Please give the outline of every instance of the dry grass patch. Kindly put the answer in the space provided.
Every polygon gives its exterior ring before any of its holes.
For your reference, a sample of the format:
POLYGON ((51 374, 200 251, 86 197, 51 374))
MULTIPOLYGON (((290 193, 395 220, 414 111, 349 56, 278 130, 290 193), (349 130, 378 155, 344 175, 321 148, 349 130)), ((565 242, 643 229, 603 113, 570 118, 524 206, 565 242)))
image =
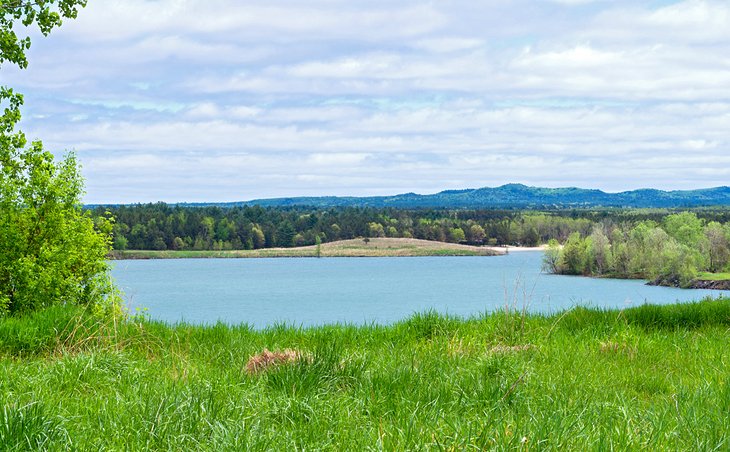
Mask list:
POLYGON ((322 256, 342 257, 353 256, 412 256, 435 255, 496 255, 501 253, 489 248, 408 238, 373 238, 365 239, 359 238, 322 244, 321 248, 322 256))
POLYGON ((599 348, 600 352, 606 354, 624 354, 630 357, 634 357, 636 355, 637 351, 636 347, 634 347, 625 342, 605 341, 607 342, 601 342, 599 348))
POLYGON ((478 353, 477 347, 470 341, 466 342, 466 344, 462 338, 452 338, 447 345, 447 352, 448 356, 453 357, 470 357, 478 353))
POLYGON ((253 375, 259 374, 270 368, 298 361, 302 356, 301 352, 290 349, 286 349, 282 351, 276 351, 272 352, 265 348, 261 353, 251 356, 246 365, 246 370, 248 374, 253 375))
POLYGON ((515 353, 532 350, 536 348, 535 346, 531 344, 515 345, 511 346, 500 344, 492 347, 490 350, 491 353, 497 353, 502 354, 515 353))

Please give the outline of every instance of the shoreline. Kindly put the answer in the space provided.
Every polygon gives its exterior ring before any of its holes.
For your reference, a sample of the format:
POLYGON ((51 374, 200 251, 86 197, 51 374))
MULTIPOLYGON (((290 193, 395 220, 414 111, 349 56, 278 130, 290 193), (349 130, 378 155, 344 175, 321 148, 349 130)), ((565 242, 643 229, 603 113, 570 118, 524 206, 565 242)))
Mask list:
POLYGON ((531 247, 515 246, 511 246, 499 247, 485 247, 499 252, 500 250, 503 254, 507 254, 513 252, 526 252, 545 251, 548 247, 547 245, 543 245, 531 247))
POLYGON ((691 290, 695 289, 725 291, 730 291, 730 280, 693 279, 687 287, 683 287, 678 284, 674 284, 666 281, 650 281, 646 283, 646 285, 662 287, 671 287, 691 290))
POLYGON ((220 251, 210 250, 199 251, 187 250, 166 250, 162 251, 146 250, 113 250, 109 256, 109 260, 172 259, 201 258, 316 258, 339 257, 415 257, 438 256, 498 256, 516 252, 544 251, 547 246, 531 247, 523 247, 509 246, 505 247, 483 246, 475 246, 415 239, 395 238, 373 238, 366 241, 359 239, 352 239, 321 244, 318 253, 316 245, 288 248, 265 248, 253 250, 224 250, 220 251))

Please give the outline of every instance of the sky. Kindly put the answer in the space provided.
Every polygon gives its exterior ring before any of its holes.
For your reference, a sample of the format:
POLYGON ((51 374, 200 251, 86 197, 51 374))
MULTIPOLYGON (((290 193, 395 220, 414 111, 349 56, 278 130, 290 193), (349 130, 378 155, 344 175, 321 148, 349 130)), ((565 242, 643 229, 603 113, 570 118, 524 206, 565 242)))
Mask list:
POLYGON ((426 194, 448 189, 490 187, 511 183, 551 187, 577 186, 614 192, 638 188, 685 189, 730 185, 730 2, 706 0, 667 1, 615 0, 441 0, 437 1, 349 0, 274 1, 268 0, 91 0, 78 16, 44 39, 31 31, 30 67, 22 71, 5 63, 0 72, 0 82, 26 94, 22 130, 58 155, 75 151, 83 167, 88 203, 181 202, 218 202, 289 196, 426 194))

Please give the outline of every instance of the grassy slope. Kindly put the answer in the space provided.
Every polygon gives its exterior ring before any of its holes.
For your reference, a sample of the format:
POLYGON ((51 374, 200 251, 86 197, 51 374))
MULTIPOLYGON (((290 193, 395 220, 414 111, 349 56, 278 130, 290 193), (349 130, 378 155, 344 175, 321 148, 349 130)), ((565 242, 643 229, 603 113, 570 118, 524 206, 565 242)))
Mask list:
POLYGON ((701 272, 697 278, 698 280, 709 281, 725 281, 730 280, 730 273, 719 273, 701 272))
MULTIPOLYGON (((394 238, 373 238, 367 243, 362 239, 346 240, 321 244, 320 257, 375 257, 398 256, 427 256, 442 255, 459 256, 492 255, 499 254, 499 252, 488 248, 414 239, 394 238)), ((142 250, 114 251, 114 257, 124 259, 176 258, 244 258, 279 257, 316 257, 316 246, 307 246, 294 248, 275 248, 252 250, 214 251, 150 251, 142 250)))
POLYGON ((149 322, 119 324, 75 323, 65 311, 52 310, 29 319, 0 319, 0 440, 0 444, 87 450, 107 449, 218 450, 367 449, 476 448, 604 450, 615 449, 727 450, 730 446, 730 390, 729 349, 730 300, 660 307, 644 306, 619 312, 578 309, 552 317, 495 314, 468 321, 423 313, 390 327, 332 326, 302 330, 279 326, 258 332, 245 327, 165 325, 149 322), (245 373, 247 358, 264 349, 297 349, 309 358, 254 377, 245 373))

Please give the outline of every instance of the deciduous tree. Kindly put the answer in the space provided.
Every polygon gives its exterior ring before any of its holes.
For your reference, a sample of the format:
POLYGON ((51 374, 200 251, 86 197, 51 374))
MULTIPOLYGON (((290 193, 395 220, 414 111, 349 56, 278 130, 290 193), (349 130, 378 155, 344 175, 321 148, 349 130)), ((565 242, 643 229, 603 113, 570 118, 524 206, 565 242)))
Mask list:
MULTIPOLYGON (((30 311, 53 305, 80 305, 99 307, 116 300, 107 273, 108 269, 105 259, 111 244, 111 222, 103 218, 95 220, 81 208, 83 181, 75 158, 72 153, 59 162, 38 142, 28 143, 24 134, 17 129, 23 96, 3 86, 0 90, 0 212, 0 315, 30 311)), ((63 17, 75 18, 79 7, 85 6, 85 0, 0 0, 0 64, 10 62, 24 69, 28 64, 25 53, 30 46, 30 39, 16 35, 14 28, 18 23, 28 27, 35 24, 45 36, 60 24, 63 17)))

